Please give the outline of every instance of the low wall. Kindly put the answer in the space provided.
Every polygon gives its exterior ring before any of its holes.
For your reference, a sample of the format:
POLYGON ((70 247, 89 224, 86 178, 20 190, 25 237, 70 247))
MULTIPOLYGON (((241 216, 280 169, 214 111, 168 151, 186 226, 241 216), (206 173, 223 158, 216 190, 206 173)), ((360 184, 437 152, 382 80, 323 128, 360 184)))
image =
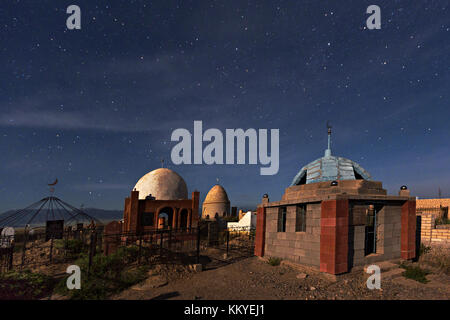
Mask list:
POLYGON ((426 245, 436 245, 448 247, 450 248, 450 229, 447 225, 437 226, 435 224, 436 215, 434 214, 423 213, 421 216, 421 242, 426 245))

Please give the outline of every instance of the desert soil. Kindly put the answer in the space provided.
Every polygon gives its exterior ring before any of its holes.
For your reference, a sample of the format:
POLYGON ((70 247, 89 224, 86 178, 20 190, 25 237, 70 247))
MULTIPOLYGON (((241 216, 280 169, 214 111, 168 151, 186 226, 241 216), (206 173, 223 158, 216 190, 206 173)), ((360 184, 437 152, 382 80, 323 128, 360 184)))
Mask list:
POLYGON ((243 300, 248 299, 263 300, 301 299, 305 300, 318 299, 417 299, 421 300, 430 299, 450 299, 450 276, 442 273, 433 273, 427 276, 429 282, 425 284, 406 278, 402 276, 403 269, 392 263, 382 267, 381 290, 369 290, 366 285, 366 281, 369 275, 361 269, 337 277, 321 273, 315 270, 283 262, 278 266, 272 266, 262 259, 255 257, 250 257, 228 264, 198 272, 193 271, 181 266, 164 266, 151 270, 147 280, 116 295, 111 299, 127 299, 136 300, 159 299, 181 299, 194 300, 198 299, 219 300, 243 300))

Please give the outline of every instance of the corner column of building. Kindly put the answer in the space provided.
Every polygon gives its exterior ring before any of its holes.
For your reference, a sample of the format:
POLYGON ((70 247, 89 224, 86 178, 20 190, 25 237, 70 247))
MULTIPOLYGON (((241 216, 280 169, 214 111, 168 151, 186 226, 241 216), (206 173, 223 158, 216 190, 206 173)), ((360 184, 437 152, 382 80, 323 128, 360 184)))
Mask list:
POLYGON ((401 221, 401 259, 413 259, 415 256, 415 247, 416 225, 416 201, 410 200, 405 202, 402 206, 401 221))
POLYGON ((258 207, 257 210, 257 214, 255 242, 255 255, 261 257, 265 256, 264 255, 265 240, 266 220, 266 212, 264 207, 258 207))
POLYGON ((125 231, 132 232, 137 232, 138 226, 138 222, 139 216, 138 218, 139 212, 139 192, 137 191, 133 191, 131 192, 130 201, 130 210, 128 228, 129 229, 125 231))
POLYGON ((193 193, 192 191, 192 208, 191 213, 192 219, 190 219, 188 220, 192 222, 191 223, 190 227, 196 227, 198 226, 199 206, 200 193, 198 191, 194 191, 193 193))
POLYGON ((348 272, 348 257, 349 208, 348 199, 343 200, 332 200, 322 201, 321 206, 321 224, 320 247, 320 271, 332 274, 338 274, 348 272))
POLYGON ((422 241, 426 241, 430 242, 432 237, 432 231, 435 227, 435 216, 430 213, 422 213, 421 216, 421 237, 422 241))

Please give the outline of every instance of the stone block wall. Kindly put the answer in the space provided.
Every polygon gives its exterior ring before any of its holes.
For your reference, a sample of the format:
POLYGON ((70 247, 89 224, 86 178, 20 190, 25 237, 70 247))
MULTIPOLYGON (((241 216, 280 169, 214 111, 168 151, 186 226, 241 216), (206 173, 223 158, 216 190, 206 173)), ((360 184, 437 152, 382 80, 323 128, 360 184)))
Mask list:
POLYGON ((377 254, 382 255, 384 260, 396 259, 401 257, 401 235, 402 225, 401 223, 402 207, 398 205, 388 205, 383 206, 378 215, 377 226, 377 254))
POLYGON ((295 232, 296 220, 296 205, 290 205, 286 206, 286 232, 278 232, 278 217, 279 207, 269 207, 265 208, 266 212, 266 225, 265 246, 264 255, 268 257, 277 257, 299 263, 319 268, 320 266, 320 237, 321 229, 320 225, 321 215, 321 203, 308 203, 306 206, 306 232, 295 232))
POLYGON ((365 256, 365 210, 368 209, 369 205, 356 204, 351 206, 349 233, 349 266, 361 266, 375 262, 396 259, 401 257, 401 205, 386 204, 382 206, 377 213, 377 222, 376 253, 365 256))

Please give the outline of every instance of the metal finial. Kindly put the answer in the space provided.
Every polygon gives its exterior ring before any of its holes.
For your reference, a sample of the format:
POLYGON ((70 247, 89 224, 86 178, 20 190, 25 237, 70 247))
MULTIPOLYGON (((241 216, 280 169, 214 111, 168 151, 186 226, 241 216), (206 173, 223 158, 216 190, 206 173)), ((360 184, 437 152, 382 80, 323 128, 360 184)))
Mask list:
POLYGON ((332 126, 330 124, 328 120, 327 123, 328 134, 331 135, 331 130, 332 126))
POLYGON ((332 133, 331 129, 332 127, 329 122, 328 120, 326 126, 327 124, 328 136, 328 147, 325 151, 325 157, 327 157, 331 156, 331 131, 332 133))
POLYGON ((161 167, 164 168, 164 160, 165 159, 161 158, 161 167))

